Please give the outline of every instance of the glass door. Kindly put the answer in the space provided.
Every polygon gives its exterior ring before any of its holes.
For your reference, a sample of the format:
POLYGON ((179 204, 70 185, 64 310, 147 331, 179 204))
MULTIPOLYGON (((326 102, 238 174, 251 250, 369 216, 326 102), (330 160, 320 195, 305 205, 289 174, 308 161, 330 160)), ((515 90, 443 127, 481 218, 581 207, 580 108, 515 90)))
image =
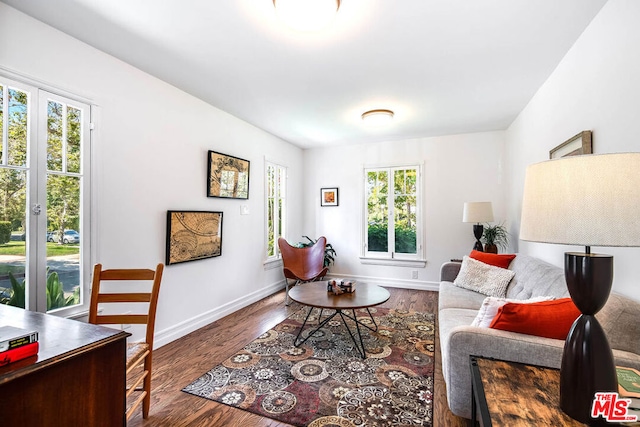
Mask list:
POLYGON ((45 215, 39 218, 38 239, 46 240, 39 248, 46 247, 45 257, 46 263, 44 270, 40 267, 38 273, 46 273, 39 282, 45 281, 46 285, 45 289, 46 305, 38 300, 38 311, 49 311, 82 306, 85 301, 85 294, 83 285, 83 276, 88 274, 83 264, 87 239, 83 239, 85 232, 86 216, 89 210, 89 199, 84 192, 89 186, 88 169, 90 164, 89 159, 89 106, 63 97, 40 91, 40 115, 47 120, 40 119, 39 164, 39 194, 45 194, 45 197, 39 197, 39 202, 46 205, 45 215))
POLYGON ((89 105, 17 83, 15 89, 10 82, 3 85, 2 120, 2 159, 0 166, 0 302, 42 312, 57 312, 63 316, 86 310, 89 301, 85 297, 89 279, 88 234, 89 203, 90 129, 90 109, 89 105))
POLYGON ((25 286, 28 274, 27 242, 28 220, 26 213, 28 204, 30 172, 29 164, 30 128, 29 123, 31 118, 30 103, 30 90, 14 87, 6 80, 0 80, 0 132, 2 136, 0 154, 0 302, 23 308, 28 308, 29 289, 25 286))

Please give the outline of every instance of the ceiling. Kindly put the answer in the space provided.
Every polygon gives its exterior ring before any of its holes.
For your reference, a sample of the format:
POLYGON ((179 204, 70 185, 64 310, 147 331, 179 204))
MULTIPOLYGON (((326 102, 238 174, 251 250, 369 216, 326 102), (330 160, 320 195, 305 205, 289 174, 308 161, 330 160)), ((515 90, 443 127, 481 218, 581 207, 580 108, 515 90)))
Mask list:
POLYGON ((266 131, 303 148, 363 143, 506 129, 518 115, 607 0, 343 0, 332 26, 318 33, 299 33, 280 25, 271 0, 1 0, 15 8, 124 61, 266 131), (384 128, 366 128, 359 117, 364 111, 379 108, 394 110, 394 124, 384 128))

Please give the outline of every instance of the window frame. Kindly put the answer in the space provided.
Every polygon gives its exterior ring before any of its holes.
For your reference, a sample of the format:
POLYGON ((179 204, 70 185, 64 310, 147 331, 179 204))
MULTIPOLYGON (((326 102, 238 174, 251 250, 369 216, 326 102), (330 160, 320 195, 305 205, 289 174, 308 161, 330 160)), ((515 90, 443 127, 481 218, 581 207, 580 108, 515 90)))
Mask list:
MULTIPOLYGON (((27 310, 72 318, 83 316, 88 312, 90 296, 90 277, 92 254, 92 198, 93 188, 91 180, 93 166, 92 149, 93 141, 94 105, 88 100, 36 80, 0 69, 0 79, 5 87, 14 88, 27 93, 28 99, 27 142, 28 147, 26 164, 18 169, 27 171, 26 223, 26 241, 28 245, 25 253, 27 265, 25 276, 27 280, 26 303, 27 310), (46 181, 48 172, 46 160, 47 154, 47 103, 51 100, 82 110, 81 128, 80 133, 82 138, 80 172, 73 174, 80 179, 80 222, 81 249, 79 263, 79 277, 82 290, 80 303, 74 306, 57 308, 47 311, 46 292, 47 276, 46 272, 47 256, 46 240, 47 220, 47 202, 46 181), (40 205, 40 214, 33 214, 35 204, 40 205)), ((3 126, 2 138, 6 140, 7 127, 3 126)))
POLYGON ((288 167, 282 163, 265 158, 264 166, 265 188, 265 236, 264 253, 265 259, 264 263, 265 267, 270 267, 275 268, 281 264, 281 254, 277 242, 278 238, 282 237, 286 238, 287 223, 288 167), (269 168, 275 168, 276 174, 274 179, 275 185, 274 194, 276 194, 276 200, 282 200, 282 205, 281 209, 277 209, 279 203, 274 203, 272 213, 274 230, 273 249, 273 255, 269 255, 270 248, 269 241, 270 230, 269 221, 269 201, 271 197, 270 187, 269 168))
POLYGON ((363 167, 362 184, 362 219, 361 252, 360 259, 362 264, 369 264, 399 266, 424 267, 426 263, 424 256, 423 231, 423 178, 422 163, 412 163, 410 164, 378 165, 367 165, 363 167), (395 172, 399 170, 412 170, 416 170, 416 250, 416 254, 399 253, 395 252, 395 220, 394 203, 395 199, 394 184, 395 172), (368 173, 382 171, 387 172, 387 205, 388 213, 387 217, 388 225, 387 246, 389 250, 385 252, 368 250, 368 173))

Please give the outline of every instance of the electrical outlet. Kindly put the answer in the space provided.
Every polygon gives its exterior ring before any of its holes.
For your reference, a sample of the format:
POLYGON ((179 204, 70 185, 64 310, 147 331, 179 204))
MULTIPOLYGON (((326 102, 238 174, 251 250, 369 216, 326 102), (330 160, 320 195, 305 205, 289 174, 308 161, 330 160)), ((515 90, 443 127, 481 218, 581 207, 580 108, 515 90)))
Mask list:
POLYGON ((412 270, 411 274, 411 278, 414 279, 418 279, 418 270, 412 270))

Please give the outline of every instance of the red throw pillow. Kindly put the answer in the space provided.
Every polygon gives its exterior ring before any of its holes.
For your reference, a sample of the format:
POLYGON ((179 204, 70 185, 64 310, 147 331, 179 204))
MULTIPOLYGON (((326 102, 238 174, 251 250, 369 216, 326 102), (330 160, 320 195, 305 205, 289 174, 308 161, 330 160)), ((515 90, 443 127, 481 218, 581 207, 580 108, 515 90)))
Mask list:
POLYGON ((560 299, 527 304, 517 303, 508 303, 498 309, 498 313, 491 323, 490 328, 516 332, 531 335, 565 340, 574 321, 578 318, 581 313, 570 298, 560 299))
POLYGON ((511 262, 516 256, 515 254, 496 254, 483 252, 472 250, 469 256, 472 258, 489 265, 495 266, 503 268, 508 268, 511 262))

